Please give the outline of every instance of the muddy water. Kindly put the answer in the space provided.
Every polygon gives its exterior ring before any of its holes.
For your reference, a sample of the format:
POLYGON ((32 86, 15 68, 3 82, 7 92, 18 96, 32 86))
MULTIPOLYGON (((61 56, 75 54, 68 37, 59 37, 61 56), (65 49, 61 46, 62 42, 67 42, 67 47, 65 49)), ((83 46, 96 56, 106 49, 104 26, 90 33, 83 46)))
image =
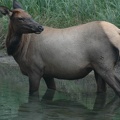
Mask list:
POLYGON ((19 68, 15 66, 17 65, 0 64, 0 120, 119 120, 120 118, 120 99, 115 97, 115 95, 113 91, 109 88, 108 89, 107 94, 96 95, 95 90, 96 92, 96 86, 95 81, 93 75, 90 75, 84 79, 75 81, 60 81, 56 80, 57 86, 57 91, 47 90, 43 80, 41 81, 41 85, 40 92, 39 96, 29 97, 28 92, 28 82, 27 77, 23 76, 20 72, 19 68))

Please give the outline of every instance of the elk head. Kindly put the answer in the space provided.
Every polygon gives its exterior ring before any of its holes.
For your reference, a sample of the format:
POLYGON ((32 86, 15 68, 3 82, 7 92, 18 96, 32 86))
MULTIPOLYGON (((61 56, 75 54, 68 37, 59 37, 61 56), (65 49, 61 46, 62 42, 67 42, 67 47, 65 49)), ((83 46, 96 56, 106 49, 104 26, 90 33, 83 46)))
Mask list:
POLYGON ((19 3, 15 0, 13 2, 13 10, 11 10, 4 6, 0 6, 0 12, 4 15, 8 15, 10 19, 10 25, 15 34, 24 34, 31 33, 35 33, 37 34, 42 32, 43 30, 43 28, 39 23, 35 22, 29 14, 23 10, 20 4, 21 3, 19 3))

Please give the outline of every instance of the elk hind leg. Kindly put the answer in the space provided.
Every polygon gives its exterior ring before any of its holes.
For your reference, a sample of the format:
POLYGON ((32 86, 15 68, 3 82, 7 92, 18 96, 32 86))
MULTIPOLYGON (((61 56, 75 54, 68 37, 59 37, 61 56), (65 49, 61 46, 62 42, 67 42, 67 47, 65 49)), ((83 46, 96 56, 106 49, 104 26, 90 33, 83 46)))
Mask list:
POLYGON ((106 83, 97 72, 94 71, 96 81, 97 85, 97 93, 105 93, 107 88, 106 87, 106 83))

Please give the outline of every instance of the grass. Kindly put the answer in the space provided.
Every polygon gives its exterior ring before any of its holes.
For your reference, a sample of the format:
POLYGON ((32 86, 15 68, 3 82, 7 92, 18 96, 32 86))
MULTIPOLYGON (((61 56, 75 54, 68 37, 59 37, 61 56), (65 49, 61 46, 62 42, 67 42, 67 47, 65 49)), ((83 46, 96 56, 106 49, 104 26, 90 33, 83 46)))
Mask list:
MULTIPOLYGON (((43 25, 62 28, 80 24, 85 23, 91 21, 99 20, 103 20, 108 21, 114 24, 119 27, 120 27, 120 0, 98 0, 100 1, 94 0, 18 0, 22 5, 24 9, 28 11, 33 17, 35 20, 39 22, 43 25)), ((1 28, 0 33, 2 36, 1 38, 0 36, 0 40, 1 41, 3 40, 7 30, 8 21, 6 17, 2 18, 0 18, 0 26, 2 26, 2 30, 1 28)), ((9 7, 11 10, 12 8, 12 0, 0 0, 0 5, 3 5, 9 7)), ((0 44, 2 43, 0 42, 0 44)))

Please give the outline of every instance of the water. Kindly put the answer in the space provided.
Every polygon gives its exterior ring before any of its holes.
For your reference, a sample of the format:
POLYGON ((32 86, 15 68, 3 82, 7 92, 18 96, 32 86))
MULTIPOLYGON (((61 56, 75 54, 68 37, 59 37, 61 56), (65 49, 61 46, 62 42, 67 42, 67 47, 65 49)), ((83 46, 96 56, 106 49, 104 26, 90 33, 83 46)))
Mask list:
POLYGON ((41 86, 39 92, 40 92, 39 96, 29 97, 28 92, 28 81, 27 77, 23 76, 20 71, 18 67, 5 64, 0 64, 0 120, 119 120, 120 118, 120 99, 116 97, 112 89, 108 88, 107 94, 96 95, 96 86, 95 81, 93 77, 93 75, 90 75, 83 80, 77 81, 57 81, 56 79, 57 87, 57 91, 47 90, 43 80, 42 81, 41 86))

